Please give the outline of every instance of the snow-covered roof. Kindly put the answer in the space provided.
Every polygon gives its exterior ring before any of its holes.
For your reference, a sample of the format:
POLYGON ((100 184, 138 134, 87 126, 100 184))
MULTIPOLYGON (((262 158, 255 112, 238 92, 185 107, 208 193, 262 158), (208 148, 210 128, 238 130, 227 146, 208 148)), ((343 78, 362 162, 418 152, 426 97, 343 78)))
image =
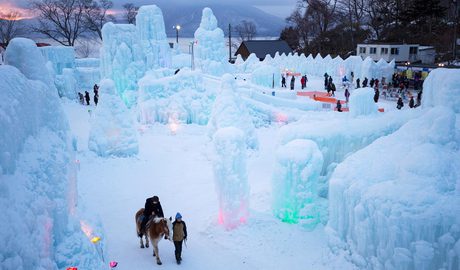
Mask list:
POLYGON ((274 57, 276 52, 283 53, 287 54, 292 53, 292 50, 286 42, 287 41, 281 40, 253 40, 249 41, 243 41, 242 45, 241 46, 245 45, 248 50, 250 54, 255 53, 258 58, 263 58, 268 54, 269 54, 273 57, 274 57))

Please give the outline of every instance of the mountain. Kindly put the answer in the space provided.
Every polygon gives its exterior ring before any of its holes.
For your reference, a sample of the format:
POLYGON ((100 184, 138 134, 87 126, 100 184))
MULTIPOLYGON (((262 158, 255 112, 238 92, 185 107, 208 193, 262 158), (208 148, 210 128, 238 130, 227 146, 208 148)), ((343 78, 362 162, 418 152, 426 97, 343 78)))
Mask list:
MULTIPOLYGON (((215 3, 203 1, 189 1, 173 0, 167 1, 162 0, 153 2, 162 9, 166 28, 166 32, 169 37, 177 35, 173 26, 180 25, 181 29, 179 35, 182 37, 192 37, 195 31, 199 26, 201 20, 202 10, 205 7, 210 7, 217 18, 219 27, 228 35, 228 25, 230 23, 234 27, 243 20, 251 21, 255 23, 257 27, 257 36, 278 36, 285 25, 283 19, 267 13, 255 7, 238 3, 215 3)), ((236 36, 236 33, 231 34, 236 36)))

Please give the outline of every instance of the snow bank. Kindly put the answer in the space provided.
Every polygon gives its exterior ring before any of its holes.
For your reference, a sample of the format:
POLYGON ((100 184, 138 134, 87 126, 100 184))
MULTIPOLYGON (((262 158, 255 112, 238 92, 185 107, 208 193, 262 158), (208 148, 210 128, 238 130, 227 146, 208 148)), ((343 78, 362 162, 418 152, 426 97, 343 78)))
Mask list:
POLYGON ((207 125, 210 116, 212 105, 215 99, 215 91, 211 90, 206 90, 203 83, 202 74, 200 71, 191 71, 187 69, 182 70, 175 75, 173 70, 166 70, 149 71, 139 82, 138 110, 140 122, 144 124, 153 124, 154 122, 167 123, 173 122, 185 124, 196 123, 202 125, 207 125))
POLYGON ((235 81, 233 76, 229 74, 226 74, 222 77, 221 92, 217 97, 213 106, 211 116, 208 125, 208 134, 211 138, 217 130, 226 127, 234 127, 238 128, 244 132, 247 146, 251 148, 258 148, 258 140, 255 133, 255 128, 250 115, 244 103, 241 102, 235 93, 235 81))
POLYGON ((351 94, 349 103, 350 109, 350 114, 353 116, 363 116, 377 114, 378 112, 378 108, 373 98, 375 92, 373 88, 367 87, 369 88, 361 88, 354 90, 352 96, 351 94))
POLYGON ((135 125, 130 113, 120 98, 116 93, 115 84, 110 80, 106 79, 101 82, 99 93, 99 103, 97 107, 94 111, 94 115, 92 120, 88 146, 90 150, 95 152, 100 156, 104 157, 111 156, 117 156, 121 157, 135 155, 138 153, 138 140, 135 125))
MULTIPOLYGON (((75 216, 77 195, 76 190, 76 173, 73 153, 70 141, 69 127, 61 107, 57 92, 50 90, 53 84, 45 85, 42 81, 29 79, 16 68, 4 64, 0 68, 0 90, 2 97, 0 101, 0 125, 2 129, 0 133, 0 210, 2 214, 2 222, 0 222, 0 269, 64 269, 70 266, 92 269, 104 269, 103 265, 90 241, 82 233, 75 216)), ((32 77, 46 70, 40 54, 34 43, 15 41, 9 52, 10 63, 18 64, 32 77), (20 60, 26 50, 40 59, 20 60), (23 66, 24 62, 30 65, 23 66), (42 66, 37 65, 41 62, 42 66)))
POLYGON ((275 216, 284 221, 290 223, 300 223, 305 227, 309 229, 314 229, 317 224, 321 222, 321 218, 326 215, 327 208, 326 200, 317 196, 317 184, 323 164, 323 157, 315 142, 308 140, 294 140, 285 145, 279 147, 276 154, 277 160, 273 177, 273 189, 274 199, 273 208, 275 216))
POLYGON ((393 134, 380 138, 369 146, 350 156, 336 168, 330 180, 329 207, 329 232, 331 249, 336 250, 344 248, 351 251, 353 260, 359 267, 369 269, 458 269, 460 265, 460 253, 458 248, 460 244, 460 172, 459 129, 454 112, 449 108, 437 107, 424 114, 417 119, 410 121, 393 134))
POLYGON ((248 178, 246 168, 246 143, 245 134, 237 128, 233 127, 225 127, 217 131, 213 137, 214 147, 216 155, 213 164, 216 187, 219 203, 219 215, 218 220, 227 230, 236 228, 238 225, 246 223, 249 213, 249 189, 248 178))

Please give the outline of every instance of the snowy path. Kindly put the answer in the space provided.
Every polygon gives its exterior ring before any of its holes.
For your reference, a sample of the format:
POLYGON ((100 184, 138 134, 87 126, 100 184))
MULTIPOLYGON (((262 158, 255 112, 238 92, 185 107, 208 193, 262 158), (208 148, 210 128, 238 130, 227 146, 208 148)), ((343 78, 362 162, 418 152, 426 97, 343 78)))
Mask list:
POLYGON ((189 241, 183 252, 183 263, 180 267, 175 264, 173 244, 163 239, 160 243, 160 255, 163 262, 162 269, 177 269, 181 267, 192 269, 332 269, 334 265, 343 270, 347 263, 340 259, 330 257, 326 236, 322 228, 310 233, 295 225, 284 224, 272 217, 270 209, 271 178, 277 128, 259 129, 260 151, 251 153, 248 162, 248 170, 251 189, 251 218, 247 225, 229 233, 217 225, 217 198, 214 188, 212 165, 210 161, 211 147, 206 136, 206 127, 190 125, 178 130, 177 135, 172 135, 165 125, 156 125, 145 131, 140 137, 140 152, 137 157, 103 159, 88 151, 86 147, 89 129, 87 108, 74 104, 68 103, 64 105, 70 120, 72 129, 78 140, 79 150, 78 157, 81 163, 79 175, 79 206, 92 222, 102 222, 106 244, 104 252, 107 259, 119 261, 118 269, 149 269, 157 266, 152 256, 152 249, 140 249, 138 239, 135 233, 134 214, 145 203, 145 198, 154 195, 159 195, 166 216, 173 216, 178 210, 183 215, 189 230, 189 241))

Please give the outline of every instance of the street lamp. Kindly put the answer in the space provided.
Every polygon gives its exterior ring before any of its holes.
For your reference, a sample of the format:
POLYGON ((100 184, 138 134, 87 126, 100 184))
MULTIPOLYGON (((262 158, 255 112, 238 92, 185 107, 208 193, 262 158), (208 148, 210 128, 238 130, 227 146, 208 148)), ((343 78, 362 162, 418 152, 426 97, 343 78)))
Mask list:
POLYGON ((178 39, 179 31, 181 28, 181 26, 179 25, 177 25, 173 27, 176 31, 176 43, 178 43, 178 39))

